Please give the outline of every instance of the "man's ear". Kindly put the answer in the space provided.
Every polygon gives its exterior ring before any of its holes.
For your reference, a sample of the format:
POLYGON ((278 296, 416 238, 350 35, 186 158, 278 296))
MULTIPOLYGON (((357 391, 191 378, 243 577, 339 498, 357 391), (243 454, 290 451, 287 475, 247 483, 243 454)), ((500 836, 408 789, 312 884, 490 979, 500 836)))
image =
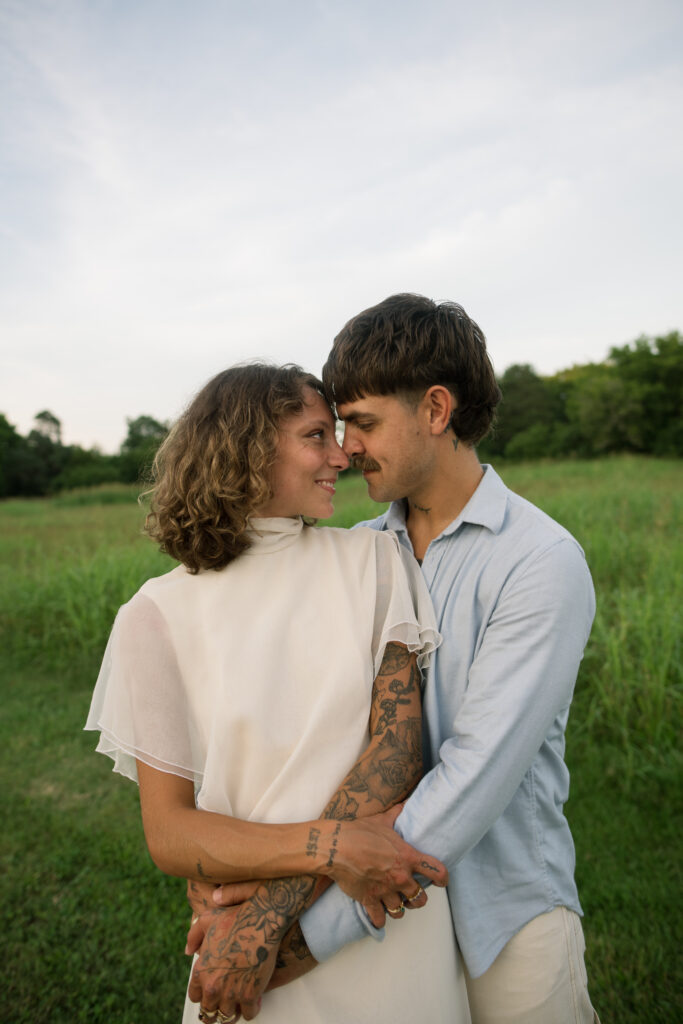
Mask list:
POLYGON ((452 414, 458 404, 449 389, 441 385, 434 385, 426 391, 421 403, 428 418, 430 432, 434 435, 443 434, 448 428, 452 414))

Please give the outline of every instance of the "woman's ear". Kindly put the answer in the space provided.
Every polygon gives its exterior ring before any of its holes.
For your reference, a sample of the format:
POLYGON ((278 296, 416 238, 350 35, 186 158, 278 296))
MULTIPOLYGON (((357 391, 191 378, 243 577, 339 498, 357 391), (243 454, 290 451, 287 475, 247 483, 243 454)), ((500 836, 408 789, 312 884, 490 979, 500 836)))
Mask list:
POLYGON ((434 435, 444 434, 449 427, 452 415, 457 405, 456 401, 449 389, 441 385, 434 385, 426 391, 422 401, 429 419, 429 430, 434 435))

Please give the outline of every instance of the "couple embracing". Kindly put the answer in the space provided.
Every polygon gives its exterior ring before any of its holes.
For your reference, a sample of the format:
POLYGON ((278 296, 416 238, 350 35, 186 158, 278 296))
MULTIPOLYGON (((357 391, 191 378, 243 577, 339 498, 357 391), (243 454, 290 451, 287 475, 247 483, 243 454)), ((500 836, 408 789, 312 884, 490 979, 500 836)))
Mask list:
POLYGON ((280 1024, 407 1022, 562 1024, 597 1020, 588 997, 572 838, 562 808, 569 792, 563 740, 575 681, 595 610, 591 579, 580 546, 561 526, 506 488, 491 466, 481 466, 474 446, 488 433, 500 395, 481 330, 460 306, 406 294, 392 297, 350 319, 335 340, 320 381, 299 368, 254 364, 230 368, 206 384, 183 414, 158 453, 148 531, 181 565, 147 584, 117 614, 86 727, 101 731, 98 748, 139 785, 144 829, 151 855, 161 870, 187 878, 194 913, 187 949, 195 954, 183 1021, 231 1024, 242 1017, 280 1024), (391 503, 387 513, 350 531, 311 526, 332 514, 336 479, 350 464, 362 471, 371 499, 391 503), (344 423, 343 444, 336 439, 335 415, 344 423))

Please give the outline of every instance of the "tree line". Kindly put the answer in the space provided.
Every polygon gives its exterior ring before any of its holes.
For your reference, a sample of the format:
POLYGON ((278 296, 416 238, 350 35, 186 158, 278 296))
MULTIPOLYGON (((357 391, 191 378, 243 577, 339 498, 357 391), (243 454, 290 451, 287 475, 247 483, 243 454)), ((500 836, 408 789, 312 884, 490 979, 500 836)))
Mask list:
POLYGON ((558 458, 576 457, 590 458, 618 452, 626 452, 668 456, 683 456, 683 338, 678 330, 659 337, 640 337, 630 344, 612 348, 605 362, 574 366, 550 376, 539 376, 529 364, 514 364, 498 378, 503 396, 493 434, 482 442, 478 450, 482 458, 521 460, 545 457, 558 458))
POLYGON ((36 415, 33 428, 26 437, 21 436, 0 412, 0 497, 21 496, 38 497, 64 490, 115 482, 136 484, 150 465, 159 445, 168 432, 169 425, 146 415, 127 420, 127 434, 117 454, 104 454, 96 448, 86 449, 76 445, 63 445, 61 434, 61 422, 51 411, 44 410, 36 415))
MULTIPOLYGON (((622 451, 673 457, 683 455, 683 337, 676 331, 657 337, 642 336, 630 344, 612 348, 605 362, 577 365, 550 376, 539 376, 529 364, 513 364, 498 378, 503 396, 493 433, 480 444, 478 450, 482 460, 593 457, 622 451)), ((57 491, 112 482, 137 483, 150 465, 155 452, 170 427, 146 414, 127 420, 127 434, 117 454, 107 455, 97 450, 62 444, 60 420, 51 412, 45 409, 35 417, 33 428, 25 438, 0 413, 0 496, 43 496, 57 491)))

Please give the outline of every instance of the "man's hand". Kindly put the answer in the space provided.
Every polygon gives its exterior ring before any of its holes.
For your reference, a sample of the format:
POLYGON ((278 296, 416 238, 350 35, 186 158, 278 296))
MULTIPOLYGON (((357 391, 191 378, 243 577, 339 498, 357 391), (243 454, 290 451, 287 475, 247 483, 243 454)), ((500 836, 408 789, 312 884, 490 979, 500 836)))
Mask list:
POLYGON ((318 963, 309 951, 299 923, 297 921, 289 931, 281 943, 276 962, 276 967, 267 990, 270 990, 285 985, 311 971, 318 963))
POLYGON ((252 881, 219 885, 189 879, 187 886, 187 898, 192 911, 192 920, 187 936, 185 951, 186 955, 194 955, 200 948, 211 921, 210 914, 219 907, 237 907, 253 896, 261 881, 252 881))
POLYGON ((258 1015, 262 996, 274 970, 279 945, 290 925, 289 914, 296 915, 307 899, 314 884, 313 880, 290 878, 262 883, 249 900, 235 908, 221 908, 200 916, 195 928, 207 928, 192 972, 188 993, 190 1000, 200 1003, 201 1008, 209 1013, 219 1009, 228 1017, 241 1013, 247 1021, 258 1015))

